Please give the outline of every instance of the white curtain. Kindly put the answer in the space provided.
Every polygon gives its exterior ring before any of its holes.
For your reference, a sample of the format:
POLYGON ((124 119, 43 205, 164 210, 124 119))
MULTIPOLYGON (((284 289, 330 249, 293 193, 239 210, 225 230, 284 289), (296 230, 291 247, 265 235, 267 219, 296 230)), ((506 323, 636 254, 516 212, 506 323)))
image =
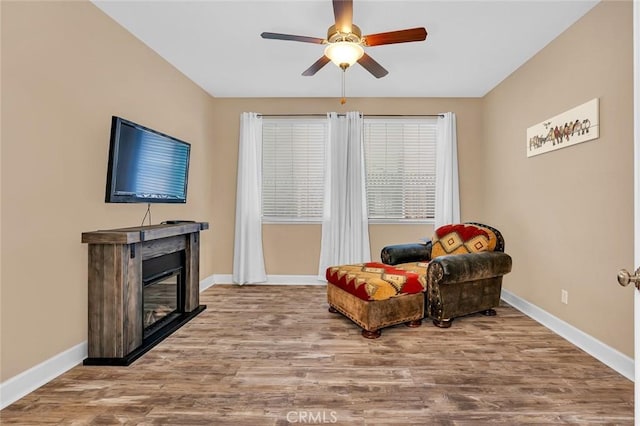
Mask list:
POLYGON ((363 120, 360 112, 348 112, 342 117, 333 112, 328 114, 329 127, 327 143, 326 158, 324 206, 322 229, 321 251, 318 279, 325 280, 325 271, 329 266, 370 261, 370 251, 364 168, 363 140, 362 136, 363 120))
POLYGON ((438 118, 437 129, 436 156, 436 186, 435 209, 435 229, 445 224, 460 223, 460 218, 459 184, 458 175, 456 121, 455 113, 448 112, 442 117, 438 118))
POLYGON ((239 284, 257 283, 267 281, 264 263, 262 240, 262 223, 261 214, 262 198, 261 194, 262 190, 262 118, 256 113, 243 112, 240 118, 240 125, 236 203, 235 235, 234 243, 233 273, 232 278, 233 282, 239 284))

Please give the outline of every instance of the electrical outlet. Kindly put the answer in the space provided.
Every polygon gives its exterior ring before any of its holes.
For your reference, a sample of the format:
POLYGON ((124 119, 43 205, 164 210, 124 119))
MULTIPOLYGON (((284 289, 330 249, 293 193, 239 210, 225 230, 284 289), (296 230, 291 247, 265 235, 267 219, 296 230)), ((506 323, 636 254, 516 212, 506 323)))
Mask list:
POLYGON ((561 291, 561 302, 564 304, 568 304, 568 291, 563 289, 561 291))

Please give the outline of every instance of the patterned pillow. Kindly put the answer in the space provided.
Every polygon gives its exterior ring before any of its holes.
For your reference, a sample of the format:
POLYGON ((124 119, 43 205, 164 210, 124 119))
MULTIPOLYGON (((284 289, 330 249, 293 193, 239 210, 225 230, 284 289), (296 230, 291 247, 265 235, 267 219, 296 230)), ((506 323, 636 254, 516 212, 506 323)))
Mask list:
POLYGON ((487 229, 472 225, 458 224, 445 225, 437 229, 432 238, 432 245, 431 258, 447 255, 471 253, 485 251, 492 251, 496 245, 496 239, 494 234, 492 239, 487 229))
POLYGON ((496 248, 498 242, 498 238, 496 234, 492 229, 485 227, 477 225, 473 225, 485 231, 487 234, 489 238, 489 246, 487 250, 488 251, 494 251, 496 248))

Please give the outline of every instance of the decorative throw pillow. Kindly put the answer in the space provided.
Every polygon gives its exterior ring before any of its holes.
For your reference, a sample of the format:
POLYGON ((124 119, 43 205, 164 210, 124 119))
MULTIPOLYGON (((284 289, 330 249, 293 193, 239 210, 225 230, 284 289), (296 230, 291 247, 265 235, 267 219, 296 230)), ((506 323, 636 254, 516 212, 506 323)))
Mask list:
POLYGON ((473 225, 485 231, 487 234, 489 238, 489 246, 487 250, 488 251, 494 251, 496 247, 498 242, 498 238, 494 231, 491 229, 486 227, 475 225, 473 225))
POLYGON ((493 250, 495 247, 495 234, 492 249, 491 244, 490 237, 486 229, 472 225, 456 224, 445 225, 437 229, 434 233, 432 241, 431 259, 441 256, 456 254, 462 254, 493 250))

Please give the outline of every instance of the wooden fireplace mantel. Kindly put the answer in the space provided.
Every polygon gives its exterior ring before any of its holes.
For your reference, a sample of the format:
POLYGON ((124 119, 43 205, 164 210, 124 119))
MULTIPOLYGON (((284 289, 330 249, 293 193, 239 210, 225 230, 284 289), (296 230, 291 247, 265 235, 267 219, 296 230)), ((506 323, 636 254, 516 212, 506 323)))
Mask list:
POLYGON ((208 222, 184 222, 176 224, 164 224, 87 232, 82 233, 82 242, 88 244, 88 358, 84 360, 84 365, 128 365, 187 322, 207 307, 199 304, 199 232, 209 228, 208 222), (144 337, 142 265, 144 261, 184 250, 184 308, 179 317, 165 325, 148 337, 144 337))
POLYGON ((197 232, 208 229, 210 225, 206 222, 187 222, 189 223, 171 224, 163 224, 106 230, 101 230, 82 233, 82 243, 95 244, 130 244, 174 236, 197 232))

